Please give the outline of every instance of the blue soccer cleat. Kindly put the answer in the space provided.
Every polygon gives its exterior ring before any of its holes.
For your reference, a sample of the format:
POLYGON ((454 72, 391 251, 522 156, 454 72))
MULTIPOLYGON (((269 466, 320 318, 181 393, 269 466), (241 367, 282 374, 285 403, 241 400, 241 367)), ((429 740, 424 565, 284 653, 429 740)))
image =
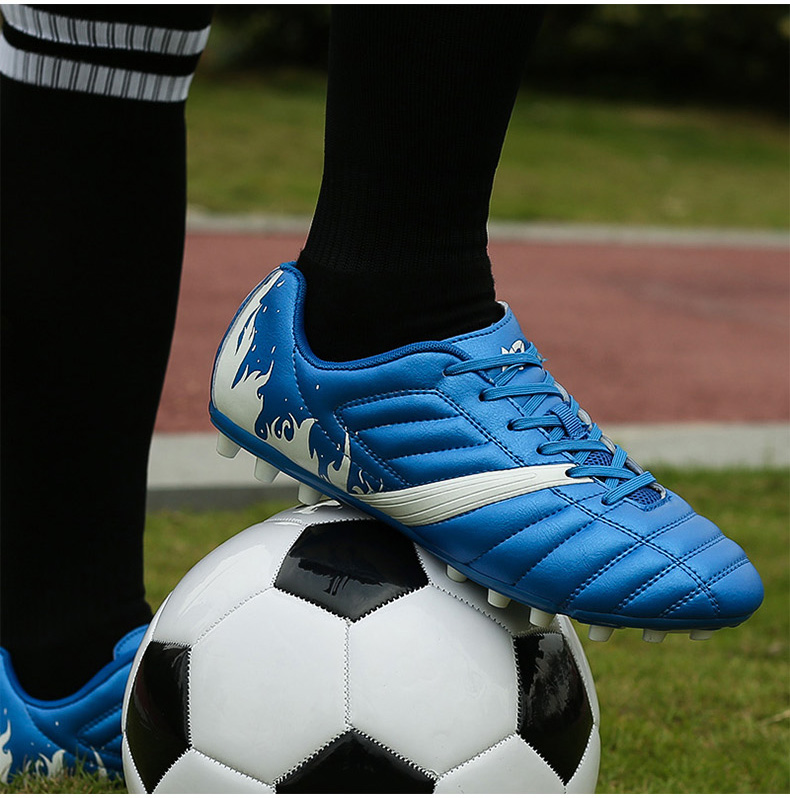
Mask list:
POLYGON ((231 457, 242 447, 256 456, 256 476, 268 482, 281 470, 305 484, 299 498, 309 504, 326 494, 388 522, 444 561, 454 579, 470 579, 489 589, 489 601, 502 605, 513 599, 533 608, 532 622, 543 627, 558 612, 590 625, 592 639, 606 639, 615 627, 639 627, 648 641, 659 641, 670 631, 688 631, 693 639, 705 639, 716 629, 744 622, 763 601, 761 579, 741 548, 612 444, 543 366, 543 359, 525 338, 512 312, 504 305, 502 319, 488 328, 442 341, 414 344, 374 357, 343 363, 323 362, 312 353, 303 332, 304 280, 293 264, 283 264, 254 289, 239 309, 220 347, 214 368, 210 414, 220 433, 219 452, 231 457))
POLYGON ((0 648, 0 783, 7 785, 16 774, 27 770, 50 777, 71 769, 79 761, 87 771, 98 771, 111 777, 122 775, 121 748, 121 716, 124 691, 133 659, 147 627, 140 627, 127 634, 115 646, 113 659, 77 692, 63 699, 46 701, 33 698, 26 693, 17 680, 7 651, 0 648))

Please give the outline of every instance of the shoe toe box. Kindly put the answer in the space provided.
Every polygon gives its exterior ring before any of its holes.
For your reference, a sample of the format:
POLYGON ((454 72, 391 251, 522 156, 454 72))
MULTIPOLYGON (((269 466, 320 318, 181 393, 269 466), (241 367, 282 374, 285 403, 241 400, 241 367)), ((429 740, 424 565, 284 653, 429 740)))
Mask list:
POLYGON ((615 611, 629 617, 653 617, 658 628, 688 624, 689 628, 734 625, 743 621, 757 609, 763 598, 763 587, 758 573, 740 546, 725 536, 709 520, 695 516, 688 522, 641 545, 652 549, 652 557, 646 557, 642 551, 636 558, 654 565, 642 571, 642 584, 619 603, 615 611))
POLYGON ((660 629, 713 628, 739 624, 755 611, 763 599, 763 589, 759 575, 740 546, 728 538, 710 521, 691 512, 684 512, 669 523, 666 514, 659 528, 647 529, 640 534, 604 522, 594 525, 591 531, 599 543, 586 558, 590 573, 584 574, 584 562, 577 562, 578 586, 570 595, 563 610, 582 620, 660 629))

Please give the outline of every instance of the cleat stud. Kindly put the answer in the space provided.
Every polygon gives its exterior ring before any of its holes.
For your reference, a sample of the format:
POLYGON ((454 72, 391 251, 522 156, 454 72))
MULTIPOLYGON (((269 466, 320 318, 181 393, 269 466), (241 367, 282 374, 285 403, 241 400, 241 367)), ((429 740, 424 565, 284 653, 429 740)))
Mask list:
POLYGON ((549 628, 555 617, 555 614, 543 611, 533 607, 530 612, 530 623, 535 626, 543 628, 549 628))
POLYGON ((279 472, 276 467, 259 458, 256 458, 254 472, 255 478, 261 482, 267 484, 271 483, 279 472))
POLYGON ((690 630, 689 636, 691 640, 701 641, 710 639, 714 635, 714 630, 696 629, 698 630, 690 630))
POLYGON ((597 625, 591 625, 588 634, 589 639, 595 642, 605 642, 609 640, 613 633, 614 629, 613 627, 609 627, 597 625))
POLYGON ((314 488, 301 482, 298 489, 298 499, 302 504, 309 505, 313 505, 318 503, 321 501, 323 494, 314 488))
POLYGON ((461 583, 467 581, 468 577, 453 567, 447 564, 447 574, 449 578, 453 581, 461 583))
POLYGON ((493 606, 500 608, 504 608, 508 606, 511 600, 510 598, 489 588, 487 598, 488 602, 493 606))
POLYGON ((647 629, 643 629, 642 640, 649 643, 662 643, 668 633, 666 631, 662 631, 647 629))
POLYGON ((228 458, 234 458, 239 451, 241 447, 222 433, 218 432, 216 451, 222 456, 228 458))

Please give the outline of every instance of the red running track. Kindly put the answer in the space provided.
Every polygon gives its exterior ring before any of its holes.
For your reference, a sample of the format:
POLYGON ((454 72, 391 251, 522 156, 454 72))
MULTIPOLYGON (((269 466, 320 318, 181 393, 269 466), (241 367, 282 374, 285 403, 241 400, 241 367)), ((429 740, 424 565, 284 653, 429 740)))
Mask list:
MULTIPOLYGON (((526 333, 547 359, 547 366, 597 422, 776 421, 790 418, 790 266, 786 250, 766 248, 492 242, 490 247, 499 298, 511 303, 526 333)), ((304 240, 299 236, 267 234, 193 234, 188 235, 181 299, 170 364, 157 423, 157 432, 202 432, 212 430, 207 413, 210 375, 215 350, 234 312, 249 290, 281 261, 295 259, 304 240)))

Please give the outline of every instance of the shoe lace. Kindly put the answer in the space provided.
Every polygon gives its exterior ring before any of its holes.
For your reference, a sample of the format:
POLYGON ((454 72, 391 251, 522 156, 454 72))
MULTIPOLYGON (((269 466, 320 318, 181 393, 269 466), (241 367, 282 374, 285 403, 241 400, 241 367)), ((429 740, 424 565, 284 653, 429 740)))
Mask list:
POLYGON ((538 453, 543 455, 568 454, 578 464, 567 471, 569 477, 589 477, 603 481, 608 490, 602 498, 603 504, 612 505, 641 491, 644 498, 644 489, 655 485, 663 493, 654 476, 637 465, 624 450, 608 439, 575 400, 543 367, 544 359, 531 342, 524 351, 506 352, 500 355, 470 359, 447 367, 444 373, 449 376, 473 372, 486 372, 494 384, 480 392, 481 401, 494 401, 507 398, 525 397, 522 416, 514 419, 507 425, 513 430, 541 429, 547 432, 548 440, 537 447, 538 453), (539 367, 543 373, 540 380, 532 382, 513 380, 526 367, 539 367), (558 401, 537 413, 539 408, 548 397, 557 397, 558 401))

